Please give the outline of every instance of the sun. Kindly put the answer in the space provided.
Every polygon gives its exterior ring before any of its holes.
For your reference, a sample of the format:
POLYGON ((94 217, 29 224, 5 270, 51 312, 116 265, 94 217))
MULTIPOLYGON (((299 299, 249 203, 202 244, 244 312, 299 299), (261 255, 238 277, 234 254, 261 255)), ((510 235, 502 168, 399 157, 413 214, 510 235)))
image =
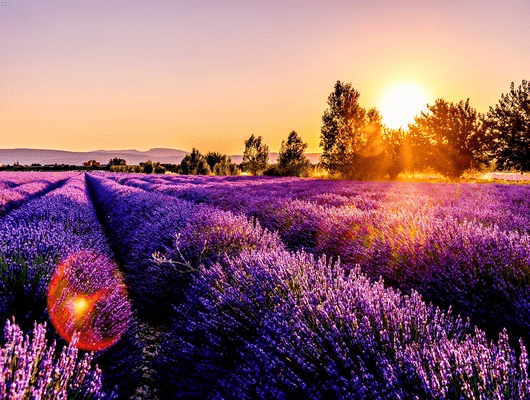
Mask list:
POLYGON ((420 86, 410 83, 401 83, 390 86, 384 93, 379 104, 379 109, 382 115, 383 121, 388 128, 397 129, 401 127, 405 128, 410 123, 414 122, 414 116, 419 115, 422 110, 425 110, 428 100, 428 95, 420 86))

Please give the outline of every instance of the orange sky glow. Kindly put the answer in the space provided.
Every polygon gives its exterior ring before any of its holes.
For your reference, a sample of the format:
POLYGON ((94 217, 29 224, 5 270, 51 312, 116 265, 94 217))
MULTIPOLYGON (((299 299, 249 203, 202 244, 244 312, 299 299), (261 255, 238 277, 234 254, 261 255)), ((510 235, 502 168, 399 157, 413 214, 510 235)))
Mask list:
MULTIPOLYGON (((416 87, 421 96, 410 97, 410 112, 417 114, 422 110, 417 98, 432 105, 438 97, 455 102, 469 98, 472 106, 483 112, 495 104, 513 81, 517 85, 529 78, 530 52, 527 39, 530 35, 530 7, 525 0, 500 1, 340 0, 273 1, 209 0, 94 1, 90 2, 14 0, 0 9, 0 148, 39 148, 81 151, 164 147, 190 151, 193 146, 202 152, 217 151, 228 154, 242 154, 245 140, 252 134, 261 135, 271 151, 277 151, 291 130, 296 130, 309 145, 307 152, 319 152, 321 119, 327 99, 336 81, 350 82, 361 94, 360 101, 365 108, 378 107, 388 125, 399 124, 390 114, 397 108, 384 103, 392 88, 400 86, 416 87)), ((394 112, 407 113, 406 107, 394 112)))

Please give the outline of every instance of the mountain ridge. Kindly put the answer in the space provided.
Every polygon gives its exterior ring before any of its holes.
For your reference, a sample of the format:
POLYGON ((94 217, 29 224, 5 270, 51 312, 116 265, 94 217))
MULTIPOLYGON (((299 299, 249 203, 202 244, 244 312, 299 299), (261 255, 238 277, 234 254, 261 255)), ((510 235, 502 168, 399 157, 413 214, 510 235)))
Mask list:
MULTIPOLYGON (((0 165, 12 165, 16 163, 23 165, 39 164, 44 165, 56 164, 81 165, 90 160, 94 160, 98 162, 102 165, 106 164, 113 158, 117 157, 125 160, 128 165, 137 165, 142 162, 149 160, 163 164, 179 164, 188 152, 183 150, 164 148, 153 148, 146 151, 141 151, 133 149, 121 150, 97 150, 82 152, 64 150, 46 149, 16 148, 11 149, 0 149, 0 165)), ((319 152, 306 154, 311 163, 316 164, 320 156, 319 152)), ((269 163, 276 163, 279 154, 276 151, 269 153, 269 163)), ((239 165, 242 161, 243 155, 230 155, 232 161, 239 165)))
POLYGON ((180 162, 188 152, 181 150, 162 148, 155 148, 145 151, 141 151, 133 149, 125 150, 99 150, 80 152, 63 150, 47 149, 15 148, 13 149, 0 149, 0 164, 13 164, 17 162, 22 165, 29 165, 35 163, 43 165, 50 164, 57 164, 80 165, 90 160, 94 160, 102 164, 107 164, 109 160, 115 157, 125 159, 128 165, 135 165, 148 160, 157 161, 161 163, 168 163, 175 164, 180 162))

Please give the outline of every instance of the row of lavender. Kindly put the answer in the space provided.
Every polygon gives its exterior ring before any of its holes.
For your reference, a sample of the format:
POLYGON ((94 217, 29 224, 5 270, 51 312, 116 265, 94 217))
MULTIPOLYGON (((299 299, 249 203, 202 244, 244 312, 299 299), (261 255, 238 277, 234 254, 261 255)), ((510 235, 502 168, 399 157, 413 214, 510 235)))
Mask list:
POLYGON ((88 194, 84 175, 64 174, 57 176, 40 175, 38 180, 51 185, 62 181, 62 186, 39 197, 31 197, 20 206, 0 218, 0 321, 15 320, 5 326, 0 370, 0 392, 9 399, 36 398, 108 398, 114 391, 123 397, 131 396, 135 381, 140 377, 139 361, 143 347, 135 339, 137 326, 133 321, 122 339, 116 346, 95 354, 83 352, 84 356, 77 360, 78 352, 73 342, 67 347, 49 322, 46 306, 46 296, 50 279, 59 262, 68 256, 86 250, 96 252, 109 259, 114 258, 104 236, 88 194), (23 332, 28 332, 28 336, 24 339, 23 332), (60 347, 64 347, 62 353, 58 354, 60 347))
MULTIPOLYGON (((525 352, 520 353, 523 367, 518 369, 504 334, 498 347, 490 346, 480 334, 462 339, 464 331, 451 317, 438 316, 414 295, 412 302, 396 293, 370 283, 356 271, 346 280, 338 268, 303 254, 296 256, 286 251, 278 238, 232 214, 139 191, 132 191, 95 178, 91 186, 101 216, 113 245, 126 268, 135 303, 143 319, 157 325, 166 325, 166 334, 154 348, 159 356, 151 358, 151 385, 169 388, 162 396, 216 394, 263 397, 296 395, 308 397, 360 395, 367 393, 384 396, 416 393, 421 397, 463 392, 469 396, 472 392, 490 395, 501 390, 514 397, 521 396, 526 384, 525 352), (449 346, 440 337, 440 333, 420 333, 421 348, 410 351, 411 344, 418 343, 418 319, 407 325, 402 321, 412 318, 401 314, 408 309, 421 320, 421 324, 451 338, 449 346), (452 349, 444 358, 429 356, 433 339, 452 349), (454 345, 460 346, 472 358, 455 360, 454 345), (150 279, 147 284, 135 286, 135 277, 150 279), (397 322, 389 328, 388 315, 393 313, 397 322), (343 305, 352 303, 359 313, 353 313, 343 305), (489 347, 489 354, 478 354, 480 346, 489 347), (300 274, 300 270, 315 271, 314 276, 300 274), (152 314, 164 304, 166 313, 152 314), (320 292, 316 288, 322 277, 325 281, 320 292), (463 370, 469 362, 480 367, 463 370), (351 372, 359 374, 358 379, 351 381, 351 372), (403 340, 396 342, 396 331, 403 340), (178 288, 185 289, 177 293, 171 292, 178 288), (344 320, 353 323, 344 327, 344 320), (157 234, 164 240, 154 240, 157 234), (238 385, 243 377, 245 385, 238 385)), ((87 236, 76 241, 110 254, 103 244, 91 243, 86 239, 103 238, 82 180, 78 180, 76 195, 86 225, 80 224, 79 215, 66 214, 55 221, 59 230, 65 229, 75 236, 82 232, 87 236)), ((123 397, 124 387, 134 387, 134 379, 124 380, 115 364, 135 366, 130 360, 139 353, 137 344, 126 338, 117 347, 98 356, 100 361, 110 354, 112 361, 106 369, 107 380, 121 383, 123 397)), ((9 215, 30 220, 27 231, 34 235, 43 219, 54 217, 54 212, 34 215, 36 209, 46 209, 46 204, 34 199, 31 205, 9 215)), ((12 276, 34 276, 35 267, 43 263, 40 256, 39 261, 30 263, 12 276)), ((52 241, 62 251, 72 252, 76 247, 55 237, 52 241)), ((28 280, 34 284, 49 280, 49 271, 46 278, 28 280)), ((31 253, 31 247, 18 261, 19 265, 31 253)), ((15 249, 23 246, 12 246, 7 236, 7 247, 15 249)), ((54 195, 61 197, 62 191, 54 191, 54 195)))
POLYGON ((2 173, 2 179, 0 182, 0 216, 19 206, 31 198, 40 196, 58 187, 62 184, 70 177, 76 173, 2 173))
MULTIPOLYGON (((92 197, 116 257, 122 268, 133 305, 142 323, 145 339, 149 340, 148 353, 143 366, 144 374, 141 384, 143 398, 155 398, 159 396, 171 398, 174 388, 181 383, 188 389, 174 391, 174 395, 190 395, 193 386, 190 374, 195 369, 194 356, 188 357, 188 368, 184 368, 178 357, 190 356, 183 349, 171 345, 178 336, 171 327, 175 314, 175 305, 182 303, 187 296, 186 288, 196 276, 200 265, 210 266, 227 257, 234 257, 245 248, 249 250, 274 247, 281 243, 275 235, 254 228, 244 217, 222 212, 212 213, 213 209, 196 206, 188 202, 152 193, 136 188, 120 185, 101 176, 90 174, 87 178, 92 197), (163 376, 166 372, 172 375, 168 378, 163 376)), ((192 325, 195 310, 191 308, 181 316, 192 325)), ((200 381, 204 383, 214 382, 207 374, 200 374, 200 381)), ((200 389, 197 394, 201 397, 207 393, 200 389)))
MULTIPOLYGON (((216 398, 490 398, 494 397, 519 398, 530 396, 527 353, 522 343, 517 357, 505 332, 501 332, 497 344, 489 342, 482 331, 472 329, 458 318, 426 304, 413 288, 408 296, 368 278, 353 264, 360 264, 361 259, 352 259, 346 275, 343 266, 307 252, 304 248, 320 253, 318 239, 313 246, 286 240, 290 226, 305 234, 297 225, 316 219, 316 209, 331 218, 324 239, 334 235, 336 241, 357 242, 368 221, 362 212, 376 219, 373 210, 341 206, 321 206, 286 195, 281 207, 270 207, 260 211, 277 221, 269 232, 245 216, 207 205, 197 205, 161 193, 144 180, 135 181, 152 191, 119 184, 117 176, 91 174, 87 178, 93 199, 118 261, 122 266, 134 306, 141 321, 162 335, 153 335, 146 394, 163 398, 187 397, 216 398), (338 231, 338 221, 346 218, 355 229, 349 237, 338 231), (345 212, 348 208, 358 218, 354 221, 345 212)), ((398 213, 393 240, 417 237, 428 243, 425 228, 410 228, 399 237, 407 217, 398 213)), ((185 197, 196 196, 207 202, 216 182, 189 181, 185 197)), ((234 182, 228 191, 247 184, 257 190, 266 180, 256 185, 245 179, 234 182)), ((254 196, 234 202, 243 211, 254 196)), ((373 229, 376 234, 389 221, 379 221, 373 229)), ((168 182, 163 178, 151 184, 165 186, 168 182)), ((375 240, 383 241, 384 236, 373 235, 375 240)), ((269 201, 281 201, 281 194, 269 201)))
POLYGON ((238 180, 212 177, 158 177, 154 179, 114 175, 114 179, 126 184, 239 213, 255 219, 267 229, 277 232, 290 250, 303 249, 315 255, 339 258, 344 268, 349 269, 358 265, 364 273, 377 280, 381 275, 386 283, 407 292, 417 290, 425 300, 469 318, 493 338, 505 327, 514 340, 520 337, 530 344, 530 186, 460 184, 390 183, 378 182, 370 183, 285 179, 238 180))

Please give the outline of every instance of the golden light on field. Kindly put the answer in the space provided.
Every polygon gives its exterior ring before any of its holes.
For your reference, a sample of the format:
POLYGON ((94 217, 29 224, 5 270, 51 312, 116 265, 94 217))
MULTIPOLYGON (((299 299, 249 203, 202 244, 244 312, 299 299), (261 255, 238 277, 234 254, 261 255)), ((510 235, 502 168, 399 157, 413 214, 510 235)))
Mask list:
POLYGON ((379 109, 382 115, 383 121, 389 128, 396 129, 400 127, 406 128, 408 124, 414 122, 414 116, 419 115, 421 111, 426 109, 427 102, 429 97, 425 90, 419 86, 411 83, 399 83, 388 88, 384 93, 379 103, 379 109))

